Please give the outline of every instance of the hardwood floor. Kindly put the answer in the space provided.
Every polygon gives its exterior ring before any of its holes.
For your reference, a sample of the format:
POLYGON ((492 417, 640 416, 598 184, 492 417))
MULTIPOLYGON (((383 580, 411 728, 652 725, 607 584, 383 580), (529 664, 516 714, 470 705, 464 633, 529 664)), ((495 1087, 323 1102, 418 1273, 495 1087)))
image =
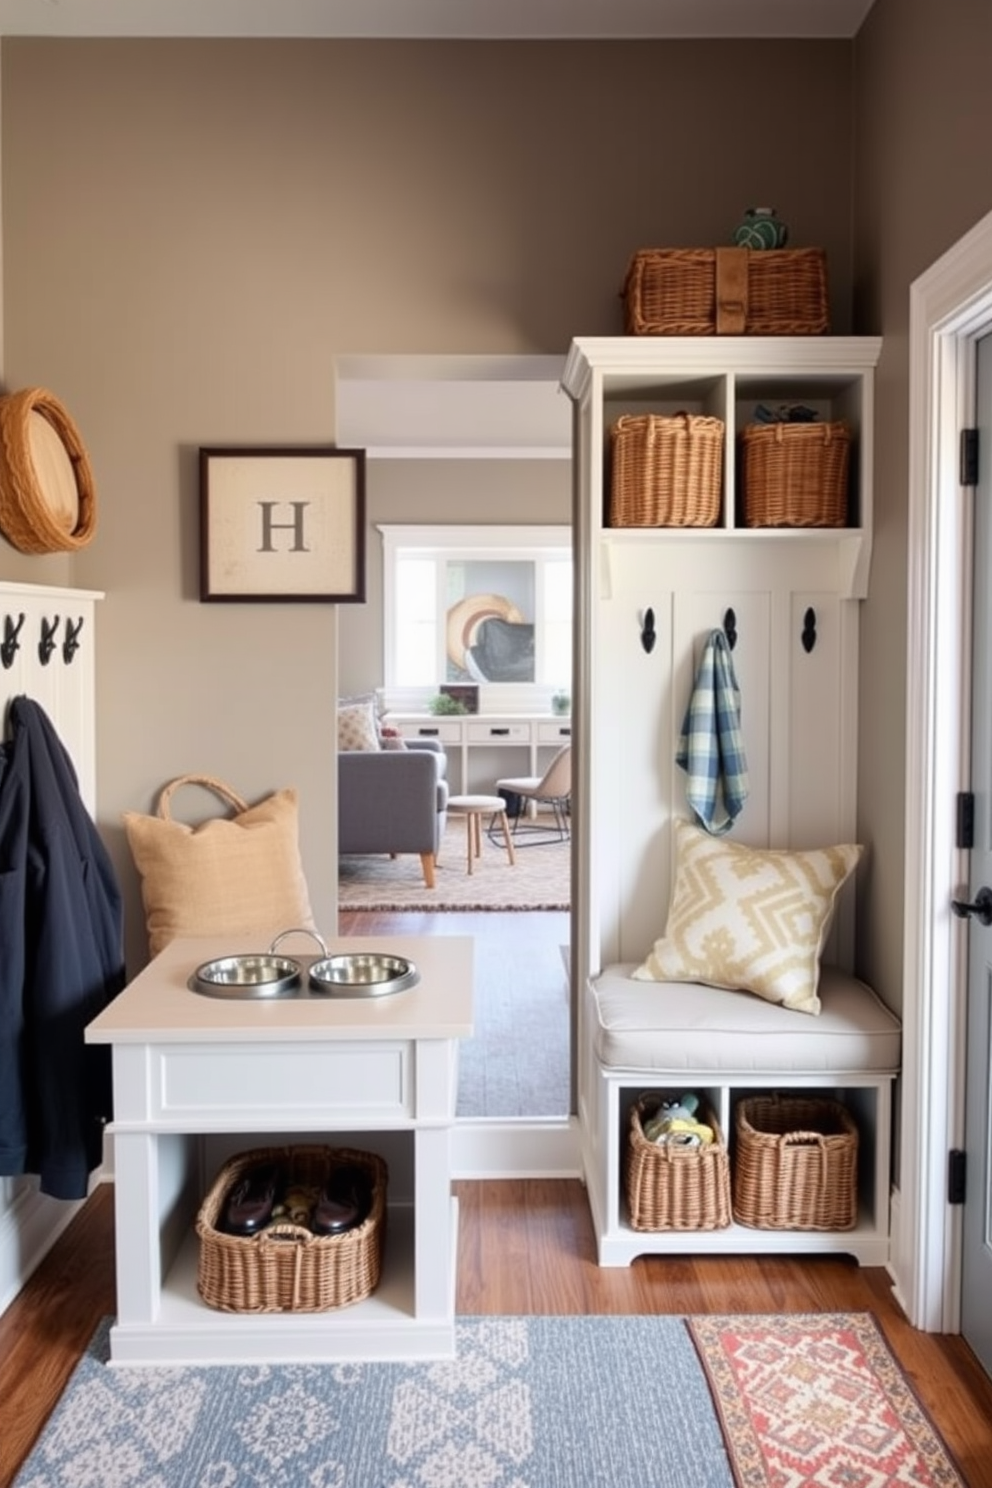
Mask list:
MULTIPOLYGON (((992 1383, 961 1338, 920 1333, 909 1326, 893 1299, 887 1272, 838 1257, 642 1257, 628 1268, 598 1268, 584 1188, 576 1180, 505 1180, 456 1183, 460 1204, 459 1259, 456 1305, 460 1314, 676 1314, 870 1310, 876 1315, 918 1396, 951 1449, 969 1488, 992 1488, 992 1383)), ((115 1313, 113 1186, 105 1183, 92 1196, 0 1320, 0 1488, 9 1488, 101 1317, 115 1313)), ((481 919, 480 934, 522 938, 539 932, 539 915, 441 916, 443 933, 475 933, 467 920, 481 919)), ((341 917, 341 934, 432 933, 431 916, 361 914, 341 917)))
MULTIPOLYGON (((461 1205, 457 1305, 460 1314, 678 1314, 872 1310, 919 1397, 952 1452, 969 1488, 992 1488, 992 1385, 961 1338, 923 1334, 909 1327, 892 1298, 888 1276, 881 1268, 862 1268, 844 1258, 644 1257, 628 1268, 598 1268, 584 1190, 576 1180, 504 1180, 455 1184, 461 1205)), ((116 1311, 113 1260, 114 1186, 105 1183, 94 1194, 0 1320, 0 1488, 8 1488, 48 1416, 100 1318, 116 1311)))

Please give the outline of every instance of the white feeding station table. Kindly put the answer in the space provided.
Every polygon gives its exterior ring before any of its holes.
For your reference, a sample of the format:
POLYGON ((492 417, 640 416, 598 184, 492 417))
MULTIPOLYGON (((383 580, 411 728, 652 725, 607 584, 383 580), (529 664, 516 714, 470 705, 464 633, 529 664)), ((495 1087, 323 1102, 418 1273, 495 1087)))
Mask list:
POLYGON ((451 1192, 451 1136, 456 1103, 459 1040, 472 1034, 473 944, 468 937, 389 936, 328 941, 328 955, 373 953, 409 959, 420 975, 415 985, 386 995, 333 995, 309 990, 306 970, 318 957, 287 952, 305 971, 299 992, 262 999, 203 994, 189 985, 198 968, 222 958, 266 952, 266 944, 243 937, 174 940, 87 1028, 86 1042, 111 1045, 113 1062, 117 1317, 110 1333, 113 1364, 229 1363, 432 1358, 454 1355, 457 1201, 451 1192), (208 1307, 198 1293, 196 1215, 220 1168, 240 1151, 300 1143, 339 1145, 377 1152, 389 1167, 382 1276, 370 1295, 348 1306, 316 1312, 243 1313, 208 1307))

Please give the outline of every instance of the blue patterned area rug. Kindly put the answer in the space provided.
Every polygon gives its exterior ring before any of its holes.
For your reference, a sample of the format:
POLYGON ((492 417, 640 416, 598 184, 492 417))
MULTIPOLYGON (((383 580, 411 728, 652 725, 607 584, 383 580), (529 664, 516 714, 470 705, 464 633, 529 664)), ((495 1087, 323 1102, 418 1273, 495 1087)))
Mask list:
POLYGON ((732 1488, 734 1482, 707 1381, 684 1319, 671 1317, 615 1316, 607 1317, 500 1317, 459 1319, 457 1357, 438 1363, 182 1367, 107 1367, 109 1322, 103 1323, 15 1482, 15 1488, 282 1488, 630 1488, 732 1488))

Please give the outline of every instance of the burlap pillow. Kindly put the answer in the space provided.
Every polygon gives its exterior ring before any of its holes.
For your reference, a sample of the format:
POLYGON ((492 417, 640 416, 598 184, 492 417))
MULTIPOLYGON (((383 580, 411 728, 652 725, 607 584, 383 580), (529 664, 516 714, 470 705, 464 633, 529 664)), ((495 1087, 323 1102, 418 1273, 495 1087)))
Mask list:
POLYGON ((260 950, 280 931, 295 927, 315 929, 298 843, 298 807, 296 790, 280 790, 251 807, 225 784, 208 776, 188 775, 174 780, 160 792, 156 817, 130 812, 122 814, 127 839, 141 882, 150 950, 154 956, 176 936, 257 934, 260 950), (233 817, 210 819, 195 827, 171 819, 171 796, 183 784, 197 784, 215 792, 236 809, 233 817))

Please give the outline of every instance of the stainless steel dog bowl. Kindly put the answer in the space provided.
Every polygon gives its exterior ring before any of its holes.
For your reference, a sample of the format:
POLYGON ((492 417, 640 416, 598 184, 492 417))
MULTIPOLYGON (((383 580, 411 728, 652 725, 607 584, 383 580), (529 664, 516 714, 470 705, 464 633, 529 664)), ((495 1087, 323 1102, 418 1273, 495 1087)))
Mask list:
POLYGON ((301 964, 294 959, 270 954, 240 954, 224 957, 201 964, 188 981, 191 990, 210 996, 226 998, 257 999, 295 995, 301 985, 301 964))
POLYGON ((419 972, 413 962, 403 957, 378 953, 343 953, 330 955, 311 964, 309 975, 310 987, 314 992, 341 997, 374 997, 400 992, 414 986, 419 980, 419 972))

